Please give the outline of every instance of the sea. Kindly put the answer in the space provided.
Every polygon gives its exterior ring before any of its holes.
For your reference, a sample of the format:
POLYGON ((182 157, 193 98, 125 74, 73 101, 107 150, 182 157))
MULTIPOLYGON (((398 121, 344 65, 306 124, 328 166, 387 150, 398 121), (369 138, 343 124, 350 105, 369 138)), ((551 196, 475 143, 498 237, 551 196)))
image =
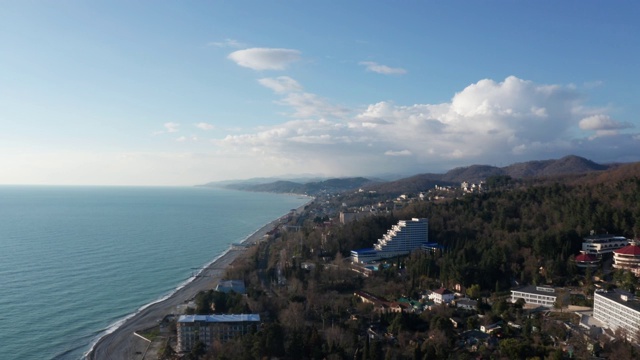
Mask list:
POLYGON ((187 283, 197 271, 228 251, 230 244, 243 241, 261 227, 306 203, 310 199, 291 195, 246 192, 200 187, 130 187, 0 186, 0 359, 82 359, 101 336, 113 331, 126 319, 150 304, 165 298, 187 283))

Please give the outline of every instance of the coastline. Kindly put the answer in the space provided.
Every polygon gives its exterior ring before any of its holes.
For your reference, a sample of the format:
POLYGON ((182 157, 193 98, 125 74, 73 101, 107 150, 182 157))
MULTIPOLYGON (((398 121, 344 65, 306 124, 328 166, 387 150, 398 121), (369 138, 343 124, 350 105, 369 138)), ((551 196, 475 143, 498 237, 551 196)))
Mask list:
MULTIPOLYGON (((201 270, 209 275, 205 277, 193 277, 171 294, 157 301, 143 307, 135 313, 119 321, 120 325, 114 324, 115 328, 112 332, 103 334, 91 347, 89 351, 84 355, 85 359, 95 360, 110 359, 131 359, 142 358, 141 352, 145 349, 148 343, 140 337, 134 335, 134 332, 155 326, 167 315, 177 313, 177 307, 190 301, 201 291, 212 289, 222 280, 229 265, 242 255, 246 251, 235 249, 231 245, 230 248, 221 254, 201 270)), ((245 245, 253 245, 260 241, 270 231, 277 227, 287 215, 286 214, 261 227, 241 242, 245 245)), ((310 197, 310 201, 302 205, 296 209, 297 214, 314 199, 310 197)))

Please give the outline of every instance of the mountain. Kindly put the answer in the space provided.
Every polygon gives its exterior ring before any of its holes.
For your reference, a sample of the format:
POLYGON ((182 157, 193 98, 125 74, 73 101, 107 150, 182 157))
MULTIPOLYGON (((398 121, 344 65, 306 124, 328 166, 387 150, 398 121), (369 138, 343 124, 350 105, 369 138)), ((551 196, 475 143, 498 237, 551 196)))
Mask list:
POLYGON ((560 176, 584 174, 603 171, 619 165, 602 165, 578 156, 571 155, 562 158, 553 160, 533 161, 518 163, 503 167, 498 167, 486 165, 475 165, 453 169, 443 174, 435 174, 431 173, 416 175, 394 181, 371 185, 366 187, 367 190, 396 195, 404 193, 416 193, 430 189, 436 185, 443 186, 459 186, 461 182, 477 183, 493 176, 504 175, 519 179, 547 177, 551 178, 560 176))
POLYGON ((607 174, 606 170, 621 168, 633 173, 636 169, 629 170, 621 164, 599 164, 587 159, 573 155, 558 159, 523 162, 501 167, 486 165, 475 165, 453 169, 443 174, 424 173, 392 181, 373 180, 362 177, 325 179, 300 178, 296 179, 260 178, 245 180, 218 182, 209 183, 201 186, 216 187, 248 191, 290 193, 314 195, 355 190, 359 188, 386 194, 418 193, 432 188, 436 185, 445 186, 458 186, 462 182, 478 183, 492 176, 503 175, 518 179, 533 178, 551 178, 571 176, 581 176, 586 174, 599 173, 607 174))

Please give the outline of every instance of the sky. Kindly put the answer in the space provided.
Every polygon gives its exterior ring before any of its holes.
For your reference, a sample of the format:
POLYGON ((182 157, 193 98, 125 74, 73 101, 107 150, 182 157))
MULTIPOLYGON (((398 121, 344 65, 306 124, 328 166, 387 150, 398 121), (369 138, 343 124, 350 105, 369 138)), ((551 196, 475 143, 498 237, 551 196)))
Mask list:
POLYGON ((436 172, 474 164, 501 165, 579 155, 600 163, 640 161, 640 45, 640 4, 636 1, 411 1, 274 1, 118 1, 28 0, 0 2, 0 184, 187 186, 221 180, 304 175, 332 177, 402 175, 436 172))

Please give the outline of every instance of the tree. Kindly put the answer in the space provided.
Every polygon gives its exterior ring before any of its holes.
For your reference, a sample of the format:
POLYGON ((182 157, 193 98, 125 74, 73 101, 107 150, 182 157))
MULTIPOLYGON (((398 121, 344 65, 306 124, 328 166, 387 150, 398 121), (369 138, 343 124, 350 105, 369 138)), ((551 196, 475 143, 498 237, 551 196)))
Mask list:
POLYGON ((466 293, 468 297, 474 300, 478 300, 480 298, 481 294, 481 290, 480 285, 476 284, 474 284, 467 288, 466 293))

